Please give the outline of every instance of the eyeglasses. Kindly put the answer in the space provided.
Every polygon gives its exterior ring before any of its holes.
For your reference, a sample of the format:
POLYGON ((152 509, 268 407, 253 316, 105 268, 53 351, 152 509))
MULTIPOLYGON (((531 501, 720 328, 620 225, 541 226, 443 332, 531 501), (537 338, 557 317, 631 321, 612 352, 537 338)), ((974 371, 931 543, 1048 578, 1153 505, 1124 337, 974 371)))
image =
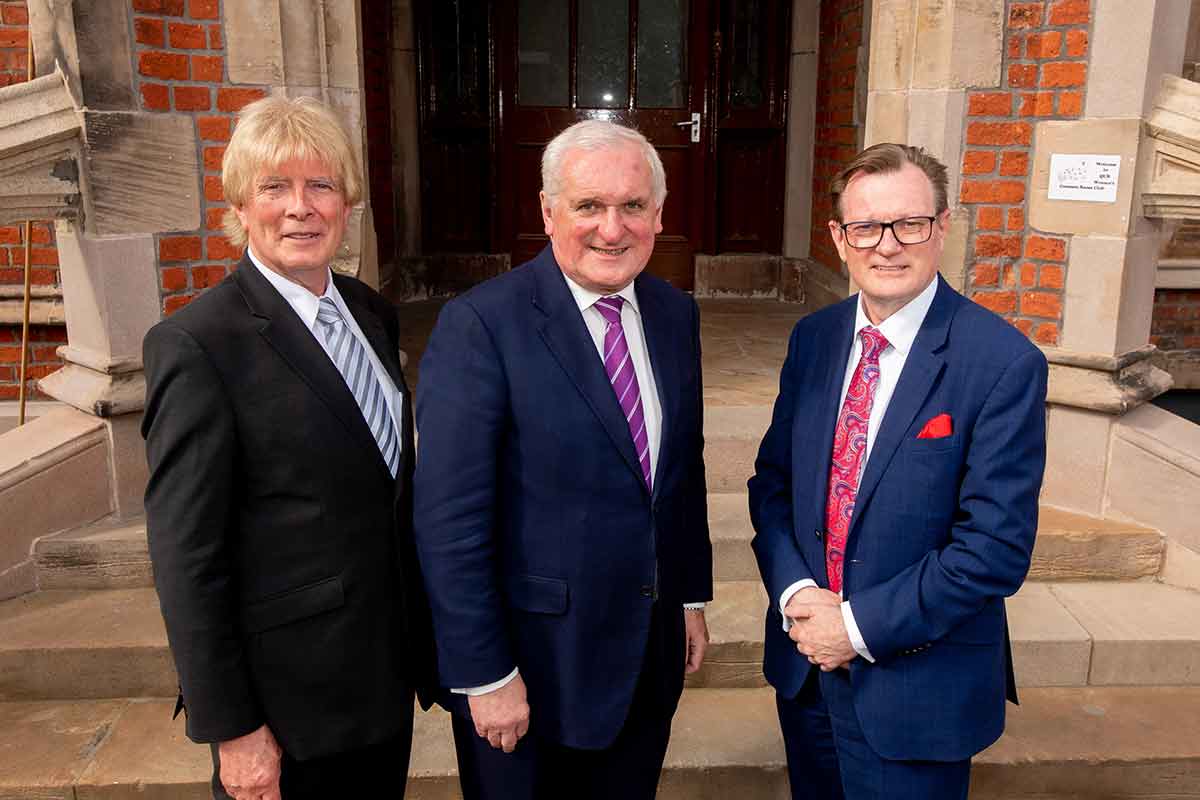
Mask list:
POLYGON ((898 243, 902 245, 914 245, 926 242, 931 237, 935 216, 914 216, 889 222, 869 221, 857 221, 839 224, 847 243, 855 249, 869 249, 878 246, 882 239, 885 230, 890 229, 898 243))

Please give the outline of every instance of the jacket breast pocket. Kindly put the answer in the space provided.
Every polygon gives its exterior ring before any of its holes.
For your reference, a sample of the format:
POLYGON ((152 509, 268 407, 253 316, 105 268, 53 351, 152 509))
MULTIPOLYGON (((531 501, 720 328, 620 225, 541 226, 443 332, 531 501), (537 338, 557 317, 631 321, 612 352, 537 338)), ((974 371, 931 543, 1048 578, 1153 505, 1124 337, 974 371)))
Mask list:
POLYGON ((341 576, 334 576, 253 603, 242 610, 243 629, 248 633, 257 633, 305 619, 342 607, 345 601, 341 576))
POLYGON ((524 611, 554 615, 563 615, 567 612, 569 592, 566 580, 530 575, 513 575, 506 582, 507 597, 511 606, 524 611))

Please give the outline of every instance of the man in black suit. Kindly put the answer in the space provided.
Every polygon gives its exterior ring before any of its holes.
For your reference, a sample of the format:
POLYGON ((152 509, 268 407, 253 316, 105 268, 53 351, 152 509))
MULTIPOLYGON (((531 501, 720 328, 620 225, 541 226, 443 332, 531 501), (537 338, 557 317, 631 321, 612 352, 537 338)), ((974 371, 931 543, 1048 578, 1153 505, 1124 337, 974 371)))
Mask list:
POLYGON ((331 111, 310 98, 269 97, 245 108, 223 159, 223 186, 231 207, 225 232, 247 251, 232 276, 150 331, 143 345, 148 395, 143 426, 151 474, 146 496, 149 542, 158 593, 179 678, 189 738, 213 745, 215 798, 351 797, 384 780, 402 797, 411 743, 413 695, 432 681, 432 637, 411 531, 413 456, 412 402, 398 361, 398 325, 394 308, 362 282, 329 271, 353 205, 361 198, 362 178, 344 130, 331 111))

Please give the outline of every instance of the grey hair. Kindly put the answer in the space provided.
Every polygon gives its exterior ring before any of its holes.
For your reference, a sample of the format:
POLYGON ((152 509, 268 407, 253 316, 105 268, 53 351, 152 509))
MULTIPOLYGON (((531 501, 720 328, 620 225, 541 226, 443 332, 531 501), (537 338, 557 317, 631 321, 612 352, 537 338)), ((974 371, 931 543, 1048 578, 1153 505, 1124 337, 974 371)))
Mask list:
POLYGON ((562 191, 562 170, 564 156, 571 150, 597 151, 634 145, 640 148, 650 170, 651 178, 652 201, 656 208, 661 208, 667 195, 665 172, 661 159, 653 145, 638 130, 606 120, 585 120, 569 126, 552 139, 545 147, 541 160, 542 189, 551 205, 562 191))

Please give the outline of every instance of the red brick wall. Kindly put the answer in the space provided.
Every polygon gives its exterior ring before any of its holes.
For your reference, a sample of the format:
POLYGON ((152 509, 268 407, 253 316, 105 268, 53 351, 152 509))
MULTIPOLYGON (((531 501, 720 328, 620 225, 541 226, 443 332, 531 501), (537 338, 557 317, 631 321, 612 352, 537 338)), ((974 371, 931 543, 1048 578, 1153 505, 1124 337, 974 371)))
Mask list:
MULTIPOLYGON (((25 82, 27 73, 28 35, 28 15, 25 0, 7 0, 0 3, 0 87, 25 82)), ((35 326, 31 326, 27 379, 27 397, 44 399, 33 382, 58 368, 62 364, 55 354, 55 348, 66 343, 65 326, 35 326)), ((36 221, 31 230, 31 284, 38 287, 57 286, 59 282, 58 259, 52 224, 36 221)), ((0 401, 18 398, 21 329, 20 325, 0 325, 0 401)), ((0 285, 22 287, 24 279, 24 225, 0 227, 0 285)))
POLYGON ((1200 290, 1161 290, 1156 290, 1150 341, 1163 350, 1200 349, 1200 290))
POLYGON ((811 257, 834 272, 841 274, 841 261, 829 235, 827 223, 833 215, 829 197, 829 186, 832 179, 857 153, 861 126, 855 119, 855 98, 858 57, 864 25, 862 0, 822 0, 820 11, 820 24, 813 175, 811 257))
POLYGON ((219 232, 226 205, 221 189, 220 164, 238 109, 266 94, 265 88, 237 86, 228 84, 219 0, 130 0, 133 11, 135 85, 143 111, 185 114, 193 118, 199 142, 197 160, 203 174, 202 227, 195 231, 157 235, 163 310, 167 315, 187 304, 198 292, 224 279, 240 255, 219 232))
POLYGON ((967 292, 974 300, 1007 318, 1039 344, 1056 345, 1059 339, 1069 239, 1042 233, 1028 226, 1026 213, 1034 123, 1047 119, 1072 119, 1080 117, 1088 70, 1090 0, 1051 0, 1047 2, 1009 2, 1005 27, 1004 82, 1002 88, 968 92, 968 111, 959 202, 971 212, 968 252, 974 255, 967 275, 967 292))

